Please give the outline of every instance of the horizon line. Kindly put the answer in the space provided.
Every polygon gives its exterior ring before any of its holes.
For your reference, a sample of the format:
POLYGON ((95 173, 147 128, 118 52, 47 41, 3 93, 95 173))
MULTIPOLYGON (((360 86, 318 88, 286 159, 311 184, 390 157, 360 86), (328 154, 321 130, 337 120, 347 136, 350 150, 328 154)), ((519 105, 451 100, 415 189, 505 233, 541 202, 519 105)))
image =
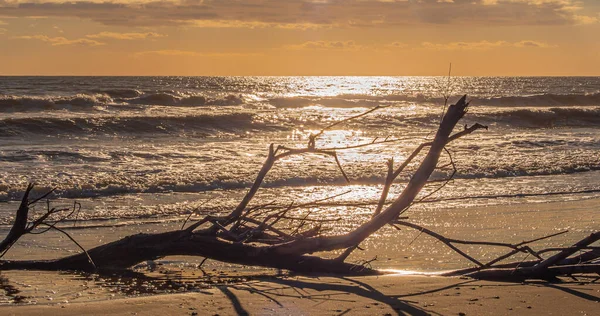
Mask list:
MULTIPOLYGON (((142 75, 137 75, 133 74, 129 75, 115 75, 103 74, 99 75, 91 74, 87 75, 69 74, 0 74, 0 77, 448 77, 448 75, 173 75, 150 75, 146 74, 142 75)), ((450 77, 511 77, 540 77, 538 78, 547 77, 600 77, 600 73, 596 75, 451 75, 450 77)))

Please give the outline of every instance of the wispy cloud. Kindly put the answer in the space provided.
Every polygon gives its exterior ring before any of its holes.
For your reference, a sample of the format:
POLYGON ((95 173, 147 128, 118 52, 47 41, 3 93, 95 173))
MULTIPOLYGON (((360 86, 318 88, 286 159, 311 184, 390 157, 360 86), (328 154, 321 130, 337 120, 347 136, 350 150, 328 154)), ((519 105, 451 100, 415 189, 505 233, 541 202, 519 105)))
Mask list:
POLYGON ((70 39, 63 37, 51 37, 44 35, 32 35, 30 36, 21 36, 13 37, 14 39, 33 40, 37 40, 50 43, 53 46, 73 45, 90 46, 98 46, 106 44, 95 40, 91 40, 86 38, 70 39))
POLYGON ((293 45, 289 45, 284 47, 285 49, 294 50, 358 50, 364 48, 364 46, 356 44, 354 41, 309 41, 301 44, 293 45))
POLYGON ((410 46, 405 43, 401 42, 393 42, 386 45, 384 45, 388 48, 396 48, 394 49, 402 48, 406 48, 410 46))
POLYGON ((282 23, 268 22, 254 21, 232 20, 196 20, 192 22, 193 26, 204 28, 248 28, 253 29, 270 28, 274 28, 296 30, 307 30, 312 29, 327 28, 332 26, 324 24, 306 23, 282 23))
POLYGON ((600 21, 600 13, 597 17, 593 16, 577 15, 573 15, 573 19, 575 22, 575 24, 584 25, 596 24, 597 23, 600 21))
POLYGON ((516 47, 524 47, 543 48, 556 47, 556 45, 550 45, 544 42, 527 40, 516 42, 511 44, 516 47))
POLYGON ((231 57, 254 56, 259 56, 263 54, 255 53, 233 53, 209 52, 198 52, 194 51, 178 50, 167 49, 165 50, 141 51, 134 54, 134 57, 140 57, 149 55, 172 56, 202 57, 231 57))
POLYGON ((538 41, 526 40, 521 41, 517 42, 499 41, 492 42, 483 40, 485 41, 467 42, 460 42, 438 43, 424 42, 421 44, 423 48, 429 49, 440 50, 488 50, 496 48, 506 47, 529 48, 544 48, 555 47, 546 43, 538 41))
POLYGON ((556 46, 544 42, 532 40, 523 40, 514 42, 504 41, 489 41, 485 40, 465 42, 465 41, 441 43, 423 42, 420 44, 409 44, 401 42, 394 42, 386 44, 359 44, 354 41, 351 40, 347 41, 310 41, 299 44, 283 46, 284 49, 293 50, 321 50, 344 51, 369 50, 378 51, 387 51, 397 49, 420 49, 443 50, 487 50, 499 48, 551 48, 556 46))
POLYGON ((93 0, 86 0, 73 2, 60 0, 32 0, 10 1, 0 0, 0 16, 17 17, 74 17, 91 20, 108 25, 138 26, 189 25, 200 27, 242 27, 246 28, 267 27, 277 27, 295 29, 306 29, 333 26, 358 27, 389 27, 419 24, 488 25, 541 25, 586 24, 599 22, 597 13, 584 12, 584 2, 577 0, 461 0, 445 1, 431 0, 411 1, 367 0, 331 0, 325 1, 295 0, 115 0, 102 2, 93 0))
POLYGON ((104 38, 123 40, 130 40, 149 39, 156 38, 165 37, 166 35, 153 32, 137 33, 128 33, 106 32, 100 32, 100 33, 88 35, 85 37, 97 39, 104 38))

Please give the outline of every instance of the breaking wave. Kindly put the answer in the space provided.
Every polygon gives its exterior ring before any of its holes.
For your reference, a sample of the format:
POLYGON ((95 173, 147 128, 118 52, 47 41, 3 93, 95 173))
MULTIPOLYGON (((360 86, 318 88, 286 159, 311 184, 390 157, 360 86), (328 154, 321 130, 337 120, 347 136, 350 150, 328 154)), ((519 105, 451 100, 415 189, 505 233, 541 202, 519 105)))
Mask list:
POLYGON ((522 127, 548 127, 571 126, 598 126, 600 123, 600 108, 566 108, 535 109, 518 109, 511 111, 506 111, 495 113, 486 114, 480 113, 476 113, 470 118, 473 120, 480 120, 486 122, 494 122, 501 124, 522 127))
POLYGON ((253 115, 248 113, 233 113, 235 114, 215 115, 163 116, 120 116, 81 118, 77 117, 67 118, 45 117, 19 118, 11 118, 0 120, 0 137, 5 137, 32 134, 54 135, 103 134, 109 135, 126 134, 165 134, 198 133, 197 136, 208 136, 218 132, 231 133, 237 133, 252 130, 280 130, 285 127, 278 126, 255 120, 253 115))
MULTIPOLYGON (((361 107, 371 107, 382 104, 410 104, 441 105, 445 100, 441 97, 435 97, 422 94, 406 94, 378 96, 357 94, 349 94, 333 96, 310 96, 280 97, 261 99, 249 98, 242 95, 229 94, 217 97, 213 97, 202 95, 192 95, 176 91, 149 92, 145 93, 139 90, 131 89, 113 89, 109 90, 92 90, 90 94, 79 94, 68 96, 24 96, 0 95, 0 112, 27 112, 63 109, 77 111, 93 110, 95 106, 122 105, 133 105, 137 106, 150 105, 191 107, 200 106, 228 106, 258 103, 264 103, 279 108, 295 108, 311 106, 338 107, 342 108, 361 107)), ((546 94, 525 96, 471 97, 471 103, 475 106, 514 107, 552 107, 575 106, 600 106, 600 92, 591 94, 546 94)), ((457 99, 460 96, 454 96, 450 101, 457 99)))
POLYGON ((165 92, 144 94, 137 90, 125 90, 98 91, 100 93, 92 94, 80 94, 69 96, 24 96, 0 95, 0 112, 34 112, 58 110, 83 111, 92 111, 98 106, 142 105, 183 106, 228 106, 245 104, 242 96, 231 95, 215 98, 200 95, 184 96, 165 92))
MULTIPOLYGON (((171 134, 197 136, 207 136, 222 133, 236 134, 248 131, 284 131, 301 125, 317 127, 322 125, 318 118, 308 121, 298 121, 295 117, 277 116, 262 116, 243 112, 241 113, 185 115, 177 116, 112 116, 86 117, 42 117, 8 118, 0 120, 0 137, 11 137, 31 134, 38 135, 96 135, 171 134)), ((532 108, 493 112, 475 111, 469 115, 469 121, 500 127, 533 128, 551 128, 568 126, 595 127, 600 126, 600 108, 532 108)), ((383 115, 370 117, 356 123, 358 128, 369 127, 379 129, 384 127, 395 128, 406 128, 422 126, 426 127, 435 126, 439 123, 439 115, 436 111, 423 114, 399 115, 383 115)))
POLYGON ((473 104, 493 106, 542 106, 546 107, 565 106, 600 106, 600 93, 595 93, 593 94, 546 94, 526 96, 509 96, 486 98, 471 98, 473 104))
POLYGON ((222 98, 210 98, 202 95, 194 96, 179 96, 169 93, 154 93, 152 94, 145 95, 132 99, 128 100, 128 102, 134 104, 155 105, 178 106, 227 106, 244 104, 244 100, 242 96, 228 95, 222 98))
MULTIPOLYGON (((315 97, 302 96, 282 98, 274 98, 267 100, 270 104, 276 107, 302 107, 318 105, 328 107, 371 107, 379 104, 408 103, 420 103, 436 105, 444 104, 444 98, 428 96, 420 93, 418 94, 394 95, 379 96, 363 95, 346 95, 315 97)), ((547 94, 524 96, 475 97, 469 97, 473 106, 522 107, 548 107, 571 106, 600 106, 600 93, 592 94, 547 94)), ((458 99, 461 96, 453 96, 450 101, 458 99)))
MULTIPOLYGON (((204 192, 208 191, 245 189, 251 187, 253 179, 247 178, 241 179, 221 177, 210 180, 199 180, 189 179, 184 182, 173 182, 157 179, 157 182, 136 181, 135 183, 127 183, 127 181, 117 181, 110 183, 104 182, 95 184, 91 183, 69 187, 59 187, 55 192, 58 197, 65 198, 87 198, 136 193, 204 192)), ((600 170, 600 163, 592 162, 586 165, 570 165, 534 168, 528 170, 516 167, 512 169, 508 168, 488 168, 468 170, 461 170, 455 175, 454 179, 492 179, 518 177, 557 175, 566 175, 600 170)), ((268 188, 294 187, 320 185, 343 185, 347 183, 342 176, 325 177, 321 175, 315 176, 300 176, 275 179, 264 183, 263 187, 268 188)), ((352 185, 383 185, 383 178, 378 174, 365 174, 352 178, 352 185)), ((10 187, 4 184, 0 184, 0 201, 18 200, 23 192, 23 188, 10 187)), ((440 180, 448 177, 448 173, 436 171, 432 175, 431 180, 440 180)), ((37 190, 43 191, 50 188, 39 187, 37 190)), ((402 179, 399 181, 406 181, 409 179, 402 179)))
POLYGON ((92 92, 100 94, 105 94, 111 97, 112 98, 133 98, 138 97, 144 94, 141 90, 133 89, 106 89, 104 90, 99 89, 95 90, 92 90, 92 92))
POLYGON ((98 105, 113 104, 115 101, 109 96, 105 94, 98 94, 92 95, 82 94, 79 94, 72 96, 41 97, 37 96, 4 96, 0 95, 0 112, 29 112, 38 111, 59 110, 63 109, 70 110, 85 110, 98 105))
MULTIPOLYGON (((488 125, 507 126, 521 128, 549 128, 569 126, 593 126, 600 127, 600 108, 596 107, 588 108, 582 107, 574 108, 563 107, 561 108, 521 108, 503 111, 474 111, 469 114, 468 120, 488 125)), ((407 125, 415 122, 419 124, 432 125, 437 125, 439 122, 439 114, 430 113, 423 115, 414 115, 404 118, 386 117, 380 120, 379 124, 388 124, 407 125)))

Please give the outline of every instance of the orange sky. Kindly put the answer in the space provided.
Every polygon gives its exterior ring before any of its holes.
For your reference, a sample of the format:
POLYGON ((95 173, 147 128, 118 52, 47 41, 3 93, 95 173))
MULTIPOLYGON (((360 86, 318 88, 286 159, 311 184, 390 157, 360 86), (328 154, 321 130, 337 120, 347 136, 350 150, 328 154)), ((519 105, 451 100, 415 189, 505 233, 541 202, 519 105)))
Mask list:
POLYGON ((93 0, 70 2, 59 0, 0 0, 0 75, 443 75, 452 61, 454 75, 600 75, 600 1, 592 0, 277 0, 93 0))

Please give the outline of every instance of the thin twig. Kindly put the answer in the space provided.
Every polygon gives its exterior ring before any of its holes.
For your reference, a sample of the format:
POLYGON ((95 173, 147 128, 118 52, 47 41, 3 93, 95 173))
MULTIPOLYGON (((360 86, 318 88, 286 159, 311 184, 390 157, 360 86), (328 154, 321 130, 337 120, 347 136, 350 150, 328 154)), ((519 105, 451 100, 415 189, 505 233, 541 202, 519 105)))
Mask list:
POLYGON ((37 198, 32 201, 28 202, 28 205, 32 205, 36 203, 41 200, 42 200, 48 196, 56 190, 56 188, 54 188, 52 189, 41 196, 37 198))
POLYGON ((192 215, 196 214, 195 213, 198 209, 198 207, 196 207, 196 208, 192 210, 188 216, 186 218, 181 227, 181 231, 182 230, 184 229, 187 222, 188 222, 192 215))
POLYGON ((96 265, 86 250, 69 234, 65 231, 55 226, 46 223, 42 223, 40 224, 48 226, 52 229, 54 229, 60 232, 66 236, 74 243, 83 251, 94 268, 94 269, 98 269, 96 265))
POLYGON ((318 133, 312 137, 316 138, 324 133, 325 131, 330 129, 336 126, 367 115, 373 112, 383 108, 389 107, 389 105, 387 106, 378 105, 360 114, 341 120, 333 123, 325 127, 318 133))

